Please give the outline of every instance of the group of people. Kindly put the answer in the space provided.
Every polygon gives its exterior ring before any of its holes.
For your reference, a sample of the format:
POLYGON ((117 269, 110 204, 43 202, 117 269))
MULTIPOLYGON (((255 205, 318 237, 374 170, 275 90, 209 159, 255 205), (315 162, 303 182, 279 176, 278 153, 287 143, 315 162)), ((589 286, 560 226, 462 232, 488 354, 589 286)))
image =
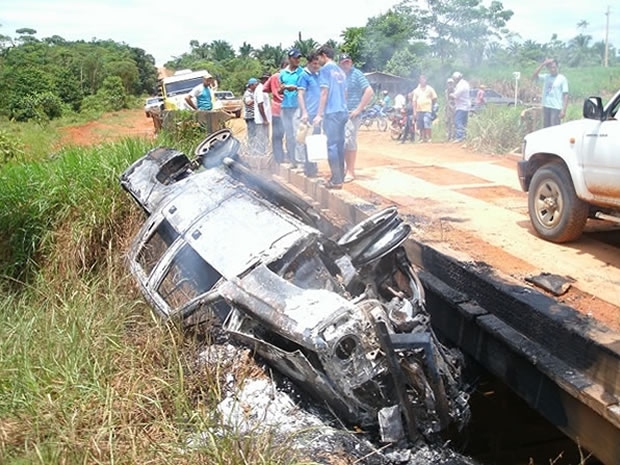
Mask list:
MULTIPOLYGON (((437 118, 439 109, 438 96, 434 88, 427 83, 426 75, 420 75, 418 86, 406 95, 398 94, 394 100, 394 109, 404 113, 404 129, 399 142, 404 143, 408 140, 415 142, 416 129, 422 143, 431 142, 433 121, 437 118)), ((470 89, 469 83, 465 80, 460 72, 456 72, 446 81, 444 118, 447 134, 447 140, 459 143, 465 140, 469 112, 471 108, 470 89)))
POLYGON ((306 67, 302 69, 300 62, 302 55, 298 49, 291 49, 278 72, 272 75, 266 74, 258 78, 249 78, 243 98, 249 146, 255 154, 267 154, 269 150, 269 139, 271 135, 271 150, 276 163, 287 163, 294 167, 304 164, 304 173, 308 176, 317 176, 316 164, 308 161, 306 145, 297 135, 305 131, 303 126, 311 128, 311 133, 324 133, 327 140, 327 152, 331 175, 325 186, 331 189, 341 189, 343 184, 355 179, 355 165, 357 154, 357 134, 361 121, 360 115, 375 93, 364 74, 354 66, 349 55, 343 54, 335 61, 334 49, 326 45, 308 55, 306 67))
MULTIPOLYGON (((296 135, 300 133, 300 124, 303 130, 311 127, 311 133, 325 133, 327 140, 327 152, 331 175, 326 187, 340 190, 344 183, 354 180, 357 151, 357 135, 361 121, 361 113, 374 96, 374 92, 364 74, 354 66, 349 55, 341 54, 336 64, 333 48, 325 45, 308 55, 306 67, 301 67, 302 52, 294 48, 289 51, 278 72, 249 79, 243 96, 244 116, 247 126, 249 148, 255 154, 267 155, 271 149, 276 163, 289 163, 294 167, 303 163, 306 176, 317 176, 317 165, 308 161, 306 146, 296 135)), ((432 124, 438 113, 437 93, 427 82, 426 76, 421 75, 417 87, 405 96, 399 94, 394 99, 394 107, 405 112, 407 121, 400 142, 414 141, 417 128, 421 142, 431 142, 432 124)), ((459 143, 465 140, 469 115, 471 108, 470 85, 457 70, 446 82, 444 115, 448 141, 459 143)), ((543 127, 558 124, 565 115, 568 99, 568 82, 558 71, 557 61, 547 58, 534 72, 533 78, 543 82, 543 127), (540 75, 541 69, 546 66, 550 72, 540 75)), ((195 87, 186 97, 187 105, 196 110, 213 110, 213 76, 206 74, 201 85, 195 87)), ((477 103, 484 104, 484 87, 480 86, 481 91, 476 97, 477 103)), ((384 91, 382 99, 384 105, 392 104, 389 94, 384 91)))

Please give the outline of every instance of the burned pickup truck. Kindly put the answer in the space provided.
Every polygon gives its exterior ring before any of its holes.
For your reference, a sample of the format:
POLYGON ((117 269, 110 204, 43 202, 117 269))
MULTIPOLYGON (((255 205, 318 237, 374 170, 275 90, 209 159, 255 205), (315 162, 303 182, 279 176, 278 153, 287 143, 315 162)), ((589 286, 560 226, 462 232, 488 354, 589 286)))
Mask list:
POLYGON ((378 426, 384 441, 435 439, 444 430, 463 427, 469 419, 468 397, 461 380, 461 354, 442 345, 433 332, 425 305, 424 290, 403 246, 411 227, 402 221, 394 207, 379 211, 335 240, 329 236, 325 220, 312 206, 280 185, 255 174, 246 167, 238 155, 239 143, 227 129, 213 134, 198 146, 192 159, 172 148, 155 148, 138 160, 121 175, 121 184, 148 215, 128 254, 129 266, 147 300, 163 318, 175 318, 190 326, 216 318, 225 334, 254 349, 257 354, 352 425, 378 426))

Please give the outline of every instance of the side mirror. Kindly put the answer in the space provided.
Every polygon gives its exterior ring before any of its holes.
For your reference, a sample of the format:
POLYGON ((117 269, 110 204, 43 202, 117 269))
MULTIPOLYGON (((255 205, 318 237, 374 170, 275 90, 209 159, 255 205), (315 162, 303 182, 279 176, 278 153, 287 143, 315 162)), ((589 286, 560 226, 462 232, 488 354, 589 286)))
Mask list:
POLYGON ((590 97, 584 101, 583 110, 583 117, 587 119, 591 119, 602 120, 603 113, 603 109, 602 100, 600 97, 590 97))

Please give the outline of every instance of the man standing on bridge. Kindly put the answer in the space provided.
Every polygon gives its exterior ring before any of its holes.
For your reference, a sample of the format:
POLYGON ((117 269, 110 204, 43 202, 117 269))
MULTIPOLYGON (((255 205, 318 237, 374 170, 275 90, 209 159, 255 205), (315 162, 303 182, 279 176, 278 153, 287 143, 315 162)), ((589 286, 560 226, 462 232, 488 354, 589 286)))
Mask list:
POLYGON ((349 182, 355 180, 355 165, 357 153, 357 135, 361 122, 361 113, 374 96, 374 92, 366 77, 360 70, 353 66, 351 56, 345 53, 340 56, 340 66, 346 74, 347 78, 347 105, 349 116, 345 129, 345 151, 344 156, 347 175, 346 175, 343 182, 349 182))
POLYGON ((203 76, 203 83, 196 86, 186 95, 185 100, 188 106, 194 110, 198 110, 209 111, 213 109, 213 101, 211 87, 214 81, 212 76, 208 73, 203 76), (196 103, 193 103, 195 99, 196 103))

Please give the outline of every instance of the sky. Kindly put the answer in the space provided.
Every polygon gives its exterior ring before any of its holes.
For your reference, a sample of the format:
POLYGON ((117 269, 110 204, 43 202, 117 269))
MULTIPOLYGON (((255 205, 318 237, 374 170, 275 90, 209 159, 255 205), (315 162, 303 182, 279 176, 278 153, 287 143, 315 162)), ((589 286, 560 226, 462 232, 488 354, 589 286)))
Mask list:
MULTIPOLYGON (((154 57, 158 66, 190 50, 189 42, 194 39, 202 43, 214 40, 227 40, 237 49, 245 41, 257 48, 265 44, 291 46, 301 30, 303 39, 311 38, 321 44, 330 38, 339 41, 341 32, 348 27, 364 26, 368 18, 383 13, 398 1, 391 0, 313 0, 307 3, 290 2, 290 7, 282 0, 216 2, 212 0, 176 0, 171 2, 148 0, 0 0, 0 34, 14 37, 16 29, 24 27, 36 29, 38 39, 58 35, 68 40, 110 39, 143 49, 154 57)), ((544 43, 548 41, 553 33, 557 33, 560 40, 566 41, 578 34, 576 24, 582 19, 590 24, 584 32, 593 36, 593 41, 604 40, 607 5, 611 5, 609 42, 620 48, 620 6, 609 0, 503 0, 503 6, 515 13, 507 26, 524 40, 529 39, 544 43)))

